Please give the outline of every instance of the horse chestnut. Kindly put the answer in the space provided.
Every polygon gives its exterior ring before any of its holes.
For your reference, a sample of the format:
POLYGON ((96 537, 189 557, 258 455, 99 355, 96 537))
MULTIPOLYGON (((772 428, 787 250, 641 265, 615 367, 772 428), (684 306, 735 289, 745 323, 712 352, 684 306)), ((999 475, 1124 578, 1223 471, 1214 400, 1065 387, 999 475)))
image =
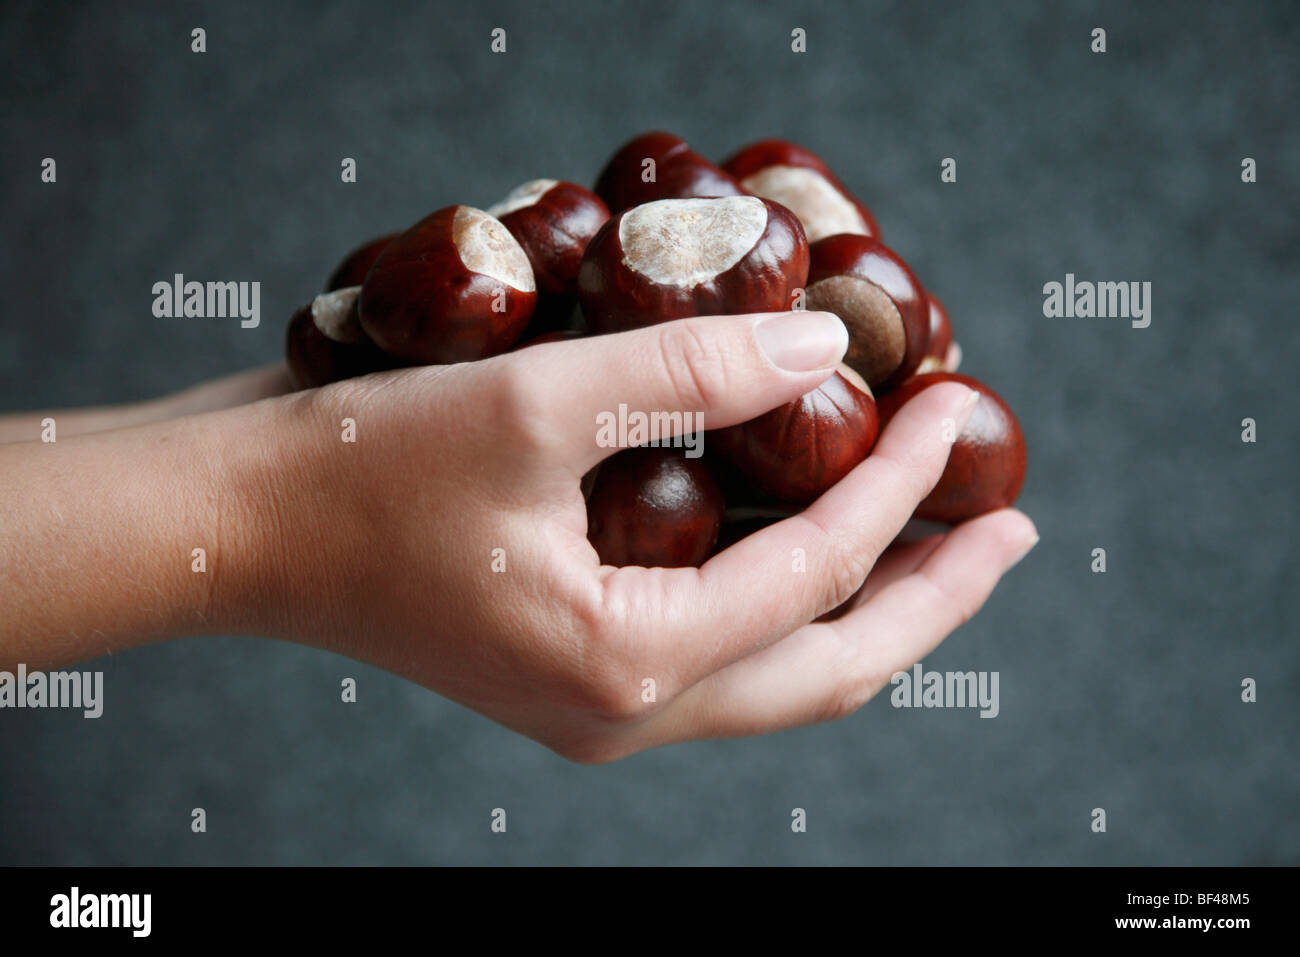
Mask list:
POLYGON ((979 392, 980 400, 952 447, 947 464, 937 485, 916 509, 915 517, 928 521, 955 524, 1014 503, 1023 484, 1026 468, 1026 448, 1020 425, 1007 403, 986 385, 968 376, 945 371, 913 376, 880 400, 880 412, 886 422, 911 398, 927 387, 942 382, 958 382, 979 392))
POLYGON ((380 255, 361 286, 360 314, 362 325, 377 345, 396 356, 416 363, 446 363, 475 360, 502 352, 517 340, 527 325, 537 301, 535 277, 524 249, 499 220, 476 208, 457 204, 434 212, 397 237, 380 255))
POLYGON ((770 502, 796 506, 807 505, 833 486, 868 455, 879 432, 879 417, 872 392, 856 373, 842 365, 840 370, 815 389, 748 422, 706 433, 706 446, 717 451, 745 485, 751 502, 770 502))
POLYGON ((960 349, 956 348, 952 365, 949 365, 950 353, 954 351, 954 346, 950 322, 946 309, 933 295, 929 295, 928 313, 929 317, 929 337, 926 353, 914 374, 921 374, 938 371, 955 371, 957 362, 960 357, 960 349))
POLYGON ((730 511, 724 517, 717 541, 711 553, 715 555, 747 537, 760 531, 782 520, 787 515, 778 513, 762 514, 749 514, 734 517, 730 511))
POLYGON ((583 313, 595 332, 618 331, 691 316, 789 310, 808 273, 809 254, 803 230, 794 215, 780 205, 756 197, 736 196, 723 198, 662 200, 635 207, 611 219, 591 241, 578 272, 578 291, 583 313))
POLYGON ((600 198, 582 186, 550 179, 536 179, 518 186, 500 202, 490 207, 487 212, 498 219, 520 243, 531 264, 540 295, 573 296, 576 291, 577 272, 584 252, 591 239, 609 218, 609 210, 600 198))
POLYGON ((937 298, 930 294, 928 300, 929 334, 928 343, 925 355, 942 361, 946 359, 948 352, 953 340, 952 330, 949 317, 945 308, 937 298))
POLYGON ((359 321, 356 306, 360 288, 355 286, 316 296, 314 300, 296 311, 289 322, 287 333, 286 356, 292 380, 298 389, 312 388, 394 367, 395 361, 375 346, 364 333, 359 321))
POLYGON ((913 374, 925 354, 929 335, 929 319, 926 294, 905 261, 877 240, 863 235, 837 234, 812 243, 806 301, 807 309, 829 311, 841 317, 848 329, 851 340, 844 360, 874 388, 885 391, 913 374))
POLYGON ((588 537, 603 564, 617 566, 674 567, 699 566, 709 555, 719 534, 724 512, 723 500, 706 466, 697 458, 687 458, 681 449, 649 446, 622 450, 600 464, 588 500, 588 537))
POLYGON ((373 239, 351 251, 335 269, 327 281, 325 291, 329 292, 353 286, 360 286, 376 260, 398 234, 394 233, 373 239))
POLYGON ((782 204, 793 211, 803 224, 810 243, 837 233, 850 233, 878 237, 880 230, 870 210, 850 193, 817 155, 803 147, 785 140, 768 139, 745 146, 725 162, 722 167, 747 191, 782 204))
POLYGON ((656 131, 642 134, 622 146, 607 163, 596 181, 595 191, 615 214, 635 206, 661 199, 742 195, 744 191, 731 176, 691 149, 686 141, 670 133, 656 131))

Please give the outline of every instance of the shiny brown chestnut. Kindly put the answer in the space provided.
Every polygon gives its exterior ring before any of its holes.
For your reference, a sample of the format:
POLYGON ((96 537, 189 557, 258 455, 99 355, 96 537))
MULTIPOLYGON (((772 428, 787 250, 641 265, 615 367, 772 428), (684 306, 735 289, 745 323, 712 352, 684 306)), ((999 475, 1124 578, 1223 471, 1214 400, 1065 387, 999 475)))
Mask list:
POLYGON ((879 416, 872 392, 856 373, 843 365, 825 383, 797 399, 780 406, 749 422, 709 432, 705 434, 704 447, 709 454, 717 453, 748 486, 746 498, 753 503, 778 503, 797 507, 809 504, 839 481, 868 455, 879 433, 879 416))
POLYGON ((532 266, 539 293, 543 295, 570 296, 575 294, 578 269, 589 241, 610 217, 608 207, 598 196, 581 186, 552 179, 537 179, 522 184, 513 190, 500 202, 488 208, 487 212, 501 221, 522 246, 532 266))
POLYGON ((415 363, 449 363, 479 359, 505 351, 524 332, 537 301, 536 281, 529 260, 521 245, 499 220, 476 208, 458 204, 436 211, 397 237, 378 258, 363 283, 359 308, 362 325, 377 345, 396 356, 415 363))
POLYGON ((395 367, 397 362, 373 344, 362 329, 356 308, 360 287, 354 286, 316 296, 313 301, 297 310, 289 322, 286 340, 286 358, 294 386, 299 389, 315 388, 337 381, 395 367))
POLYGON ((928 294, 929 336, 926 352, 915 373, 920 374, 935 371, 955 371, 955 367, 948 368, 949 352, 953 345, 952 330, 947 310, 937 298, 928 294))
POLYGON ((398 234, 394 233, 373 239, 351 251, 338 265, 327 280, 325 291, 329 292, 353 286, 360 286, 376 260, 398 234))
POLYGON ((789 310, 808 275, 809 253, 803 230, 795 216, 783 207, 755 196, 662 200, 635 207, 611 219, 589 244, 578 274, 578 297, 590 328, 599 333, 625 330, 691 316, 789 310))
POLYGON ((946 372, 935 372, 912 377, 880 400, 880 411, 885 423, 911 398, 927 387, 944 382, 957 382, 977 391, 980 399, 971 416, 956 438, 940 481, 915 511, 915 517, 928 521, 956 524, 990 511, 1012 505, 1020 492, 1026 473, 1026 448, 1021 427, 1007 403, 984 383, 965 375, 946 372))
POLYGON ((586 322, 576 296, 553 296, 539 294, 538 303, 520 341, 534 338, 541 334, 556 331, 572 331, 585 333, 587 329, 586 322))
POLYGON ((949 317, 946 309, 936 297, 931 294, 928 297, 928 308, 930 332, 926 355, 941 359, 945 358, 953 339, 952 330, 949 317))
POLYGON ((793 211, 801 220, 810 243, 838 233, 848 233, 879 237, 879 227, 871 211, 846 188, 819 156, 800 145, 781 139, 767 139, 746 146, 729 158, 722 166, 747 191, 782 204, 793 211))
POLYGON ((717 538, 724 512, 724 502, 707 468, 699 458, 687 458, 682 449, 663 447, 640 447, 620 451, 600 464, 587 502, 588 537, 603 564, 616 566, 675 567, 698 566, 708 557, 717 538))
POLYGON ((927 295, 911 270, 899 256, 877 240, 863 235, 835 234, 810 245, 811 263, 806 291, 806 308, 832 312, 842 319, 849 330, 850 342, 844 361, 862 375, 873 389, 886 391, 913 374, 926 352, 929 334, 927 295))
POLYGON ((712 554, 716 555, 747 537, 760 531, 796 513, 791 510, 770 510, 742 509, 736 510, 728 509, 724 514, 722 525, 712 554))
POLYGON ((683 138, 661 131, 653 131, 641 135, 624 144, 610 159, 596 180, 595 191, 605 202, 614 215, 629 208, 660 199, 741 195, 745 192, 730 175, 690 148, 683 138))

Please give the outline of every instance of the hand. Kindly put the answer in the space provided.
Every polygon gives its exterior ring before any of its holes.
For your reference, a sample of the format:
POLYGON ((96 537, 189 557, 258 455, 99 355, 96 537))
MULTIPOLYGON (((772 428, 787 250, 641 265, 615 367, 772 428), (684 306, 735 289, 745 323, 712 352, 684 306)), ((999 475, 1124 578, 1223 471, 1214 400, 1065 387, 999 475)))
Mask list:
POLYGON ((253 552, 255 597, 240 603, 273 610, 271 634, 326 647, 398 672, 580 761, 606 761, 652 746, 689 738, 753 734, 848 714, 977 611, 999 578, 1037 539, 1030 521, 1013 510, 987 515, 952 532, 881 555, 941 473, 947 454, 943 418, 966 421, 970 391, 951 383, 927 390, 894 419, 870 459, 804 513, 746 538, 698 569, 602 568, 585 538, 586 512, 579 479, 609 452, 595 443, 597 414, 625 402, 630 409, 700 411, 710 429, 747 420, 816 386, 831 373, 846 348, 844 328, 834 316, 798 313, 787 316, 712 317, 667 324, 627 334, 537 346, 484 362, 393 373, 338 384, 291 401, 282 432, 303 437, 278 480, 272 535, 253 552), (856 594, 851 611, 832 623, 808 623, 856 594), (340 422, 356 421, 356 444, 339 442, 340 422), (791 571, 795 548, 806 554, 807 572, 791 571))
MULTIPOLYGON (((830 375, 847 345, 842 323, 821 313, 688 319, 630 333, 542 345, 477 363, 385 373, 171 424, 167 444, 153 427, 72 440, 67 455, 121 461, 113 440, 135 444, 134 467, 157 479, 148 492, 152 521, 110 522, 111 507, 95 522, 119 549, 187 556, 196 539, 210 543, 209 573, 185 575, 141 558, 131 577, 153 588, 145 602, 118 597, 113 624, 95 621, 103 600, 79 609, 30 601, 16 617, 30 655, 67 659, 89 649, 58 636, 91 627, 111 649, 175 634, 244 632, 288 639, 337 651, 405 675, 581 762, 600 762, 677 740, 758 733, 848 714, 978 609, 1001 576, 1036 540, 1032 524, 1015 510, 986 515, 943 536, 884 552, 941 472, 947 453, 945 416, 961 424, 970 413, 966 388, 946 383, 923 392, 896 416, 868 460, 805 512, 749 536, 698 569, 602 568, 587 541, 580 477, 612 450, 596 446, 596 415, 625 403, 632 409, 699 412, 710 429, 745 421, 816 386, 830 375), (808 623, 852 598, 852 608, 834 621, 808 623), (793 550, 803 549, 807 572, 793 571, 793 550)), ((0 595, 50 588, 48 576, 35 583, 0 562, 0 595)), ((84 573, 100 592, 116 595, 112 580, 84 573)), ((59 571, 73 576, 82 564, 74 554, 59 571)), ((56 498, 74 493, 54 483, 56 498)))

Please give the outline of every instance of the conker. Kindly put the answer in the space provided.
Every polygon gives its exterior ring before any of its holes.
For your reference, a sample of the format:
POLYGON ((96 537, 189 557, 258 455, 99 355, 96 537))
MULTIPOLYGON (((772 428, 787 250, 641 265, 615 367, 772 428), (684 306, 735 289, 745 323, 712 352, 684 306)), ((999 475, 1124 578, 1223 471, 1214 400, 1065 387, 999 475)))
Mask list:
POLYGON ((952 330, 948 313, 940 301, 930 293, 928 299, 929 334, 928 343, 925 355, 942 361, 946 359, 948 351, 953 339, 952 330))
POLYGON ((532 266, 539 293, 545 296, 573 296, 576 291, 577 273, 585 250, 591 239, 610 217, 609 209, 598 196, 581 186, 551 179, 537 179, 522 184, 513 190, 500 202, 490 207, 487 212, 498 219, 520 243, 532 266))
POLYGON ((723 169, 730 174, 749 192, 780 203, 793 211, 802 222, 810 243, 837 233, 850 233, 878 237, 880 230, 870 210, 849 192, 820 158, 808 149, 786 140, 768 139, 751 144, 741 149, 723 164, 723 169))
POLYGON ((380 255, 362 285, 360 313, 362 325, 377 345, 396 356, 415 363, 448 363, 477 360, 504 351, 520 337, 538 301, 534 274, 524 249, 499 220, 476 208, 458 204, 436 211, 397 237, 380 255))
POLYGON ((605 202, 613 214, 652 201, 671 198, 707 197, 740 195, 744 193, 733 177, 690 148, 686 141, 670 133, 656 131, 643 134, 624 144, 608 162, 597 179, 595 191, 605 202))
POLYGON ((936 371, 954 371, 948 367, 949 352, 953 344, 952 331, 947 311, 934 295, 929 295, 928 313, 929 317, 929 337, 926 353, 916 371, 916 375, 936 371))
POLYGON ((361 327, 356 308, 360 288, 355 286, 319 295, 294 313, 288 325, 286 345, 286 357, 292 380, 298 389, 314 388, 337 381, 395 367, 396 363, 371 342, 361 327))
POLYGON ((796 290, 803 287, 808 273, 808 249, 802 228, 790 210, 759 197, 737 196, 720 198, 662 200, 635 207, 611 219, 589 244, 578 274, 579 297, 586 320, 595 333, 618 331, 691 316, 778 311, 792 307, 796 290))
POLYGON ((988 386, 966 375, 946 372, 934 372, 912 377, 880 400, 880 411, 885 423, 911 398, 929 386, 943 382, 958 382, 980 393, 980 399, 971 416, 958 435, 938 484, 917 508, 914 517, 928 521, 955 524, 1014 503, 1022 487, 1026 469, 1026 448, 1020 425, 1007 403, 988 386))
POLYGON ((727 462, 746 485, 750 503, 778 503, 794 506, 808 505, 839 481, 869 454, 879 432, 879 417, 872 392, 856 373, 842 365, 839 371, 815 389, 748 422, 705 433, 705 448, 727 462))
POLYGON ((394 233, 373 239, 351 251, 334 270, 327 281, 325 291, 329 292, 344 288, 361 285, 370 269, 381 254, 398 234, 394 233))
POLYGON ((760 532, 781 520, 780 516, 772 515, 751 515, 741 518, 733 519, 731 515, 723 515, 723 526, 718 533, 718 541, 714 546, 713 555, 728 549, 743 538, 747 538, 756 532, 760 532))
POLYGON ((698 566, 709 556, 721 527, 725 507, 714 480, 700 458, 687 458, 682 449, 650 446, 622 450, 600 464, 587 502, 588 537, 603 564, 618 566, 673 567, 698 566))
POLYGON ((811 263, 806 291, 806 308, 831 312, 839 316, 848 328, 850 341, 844 361, 861 375, 874 390, 886 391, 913 374, 925 354, 929 336, 928 298, 912 271, 898 255, 877 240, 863 235, 835 234, 810 245, 811 263))

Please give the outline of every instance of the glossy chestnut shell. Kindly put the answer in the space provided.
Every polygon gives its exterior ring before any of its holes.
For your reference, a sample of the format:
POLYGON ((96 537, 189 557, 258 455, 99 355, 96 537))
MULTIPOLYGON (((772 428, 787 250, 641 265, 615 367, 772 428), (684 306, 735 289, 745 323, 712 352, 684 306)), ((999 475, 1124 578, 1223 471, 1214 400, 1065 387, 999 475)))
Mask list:
POLYGON ((949 317, 946 309, 936 297, 931 294, 928 297, 929 335, 926 356, 943 361, 946 357, 953 340, 952 330, 949 317))
POLYGON ((717 541, 712 551, 714 556, 745 538, 762 530, 780 521, 785 517, 774 514, 762 515, 748 515, 741 517, 734 517, 728 513, 724 517, 717 541))
POLYGON ((844 360, 876 390, 884 392, 911 376, 925 355, 929 337, 928 297, 911 270, 898 254, 870 236, 837 233, 810 245, 811 263, 807 286, 806 308, 832 312, 841 317, 849 331, 850 343, 844 360))
POLYGON ((398 234, 394 233, 373 239, 351 251, 338 265, 327 280, 325 291, 328 292, 354 286, 360 286, 376 260, 398 234))
POLYGON ((299 389, 314 388, 338 381, 396 367, 396 361, 374 345, 363 332, 356 311, 356 294, 353 288, 322 295, 295 311, 288 325, 286 339, 286 359, 294 386, 299 389))
POLYGON ((911 398, 927 387, 942 382, 958 382, 978 391, 981 398, 967 423, 959 433, 939 482, 916 510, 915 516, 923 520, 953 524, 1014 504, 1023 484, 1026 471, 1026 447, 1021 427, 1008 404, 988 386, 971 377, 956 373, 935 372, 914 376, 880 399, 880 411, 885 423, 911 398))
POLYGON ((603 564, 616 566, 673 567, 698 566, 708 557, 717 538, 724 512, 723 500, 708 469, 700 458, 687 458, 682 449, 663 447, 640 447, 620 451, 600 464, 588 501, 588 537, 603 564))
POLYGON ((745 146, 725 161, 722 168, 733 176, 745 190, 783 204, 799 216, 811 243, 840 232, 879 237, 880 229, 871 211, 849 191, 820 157, 804 147, 786 140, 768 139, 745 146))
POLYGON ((705 454, 716 454, 731 466, 740 482, 744 483, 747 502, 803 506, 811 503, 846 475, 868 455, 877 438, 880 423, 876 403, 871 394, 851 381, 854 373, 837 372, 819 387, 748 422, 705 433, 705 454))
POLYGON ((577 184, 552 180, 534 180, 517 187, 501 202, 488 209, 489 214, 497 217, 522 246, 532 266, 539 293, 544 296, 571 297, 575 295, 578 270, 587 245, 609 218, 609 209, 597 195, 577 184))
POLYGON ((589 326, 596 333, 619 331, 692 316, 778 311, 792 308, 797 290, 804 286, 808 272, 808 248, 799 221, 785 208, 759 197, 663 200, 636 207, 612 218, 589 244, 578 274, 579 301, 589 326))
POLYGON ((522 335, 537 302, 536 282, 524 250, 500 221, 480 210, 461 205, 440 209, 401 234, 383 251, 363 282, 359 309, 362 325, 375 343, 388 352, 412 363, 450 363, 476 360, 503 352, 522 335))
POLYGON ((635 206, 660 199, 741 195, 745 192, 731 176, 691 149, 681 137, 661 131, 651 131, 628 141, 609 160, 597 179, 595 190, 614 215, 635 206), (654 180, 646 183, 647 160, 653 160, 654 180))

